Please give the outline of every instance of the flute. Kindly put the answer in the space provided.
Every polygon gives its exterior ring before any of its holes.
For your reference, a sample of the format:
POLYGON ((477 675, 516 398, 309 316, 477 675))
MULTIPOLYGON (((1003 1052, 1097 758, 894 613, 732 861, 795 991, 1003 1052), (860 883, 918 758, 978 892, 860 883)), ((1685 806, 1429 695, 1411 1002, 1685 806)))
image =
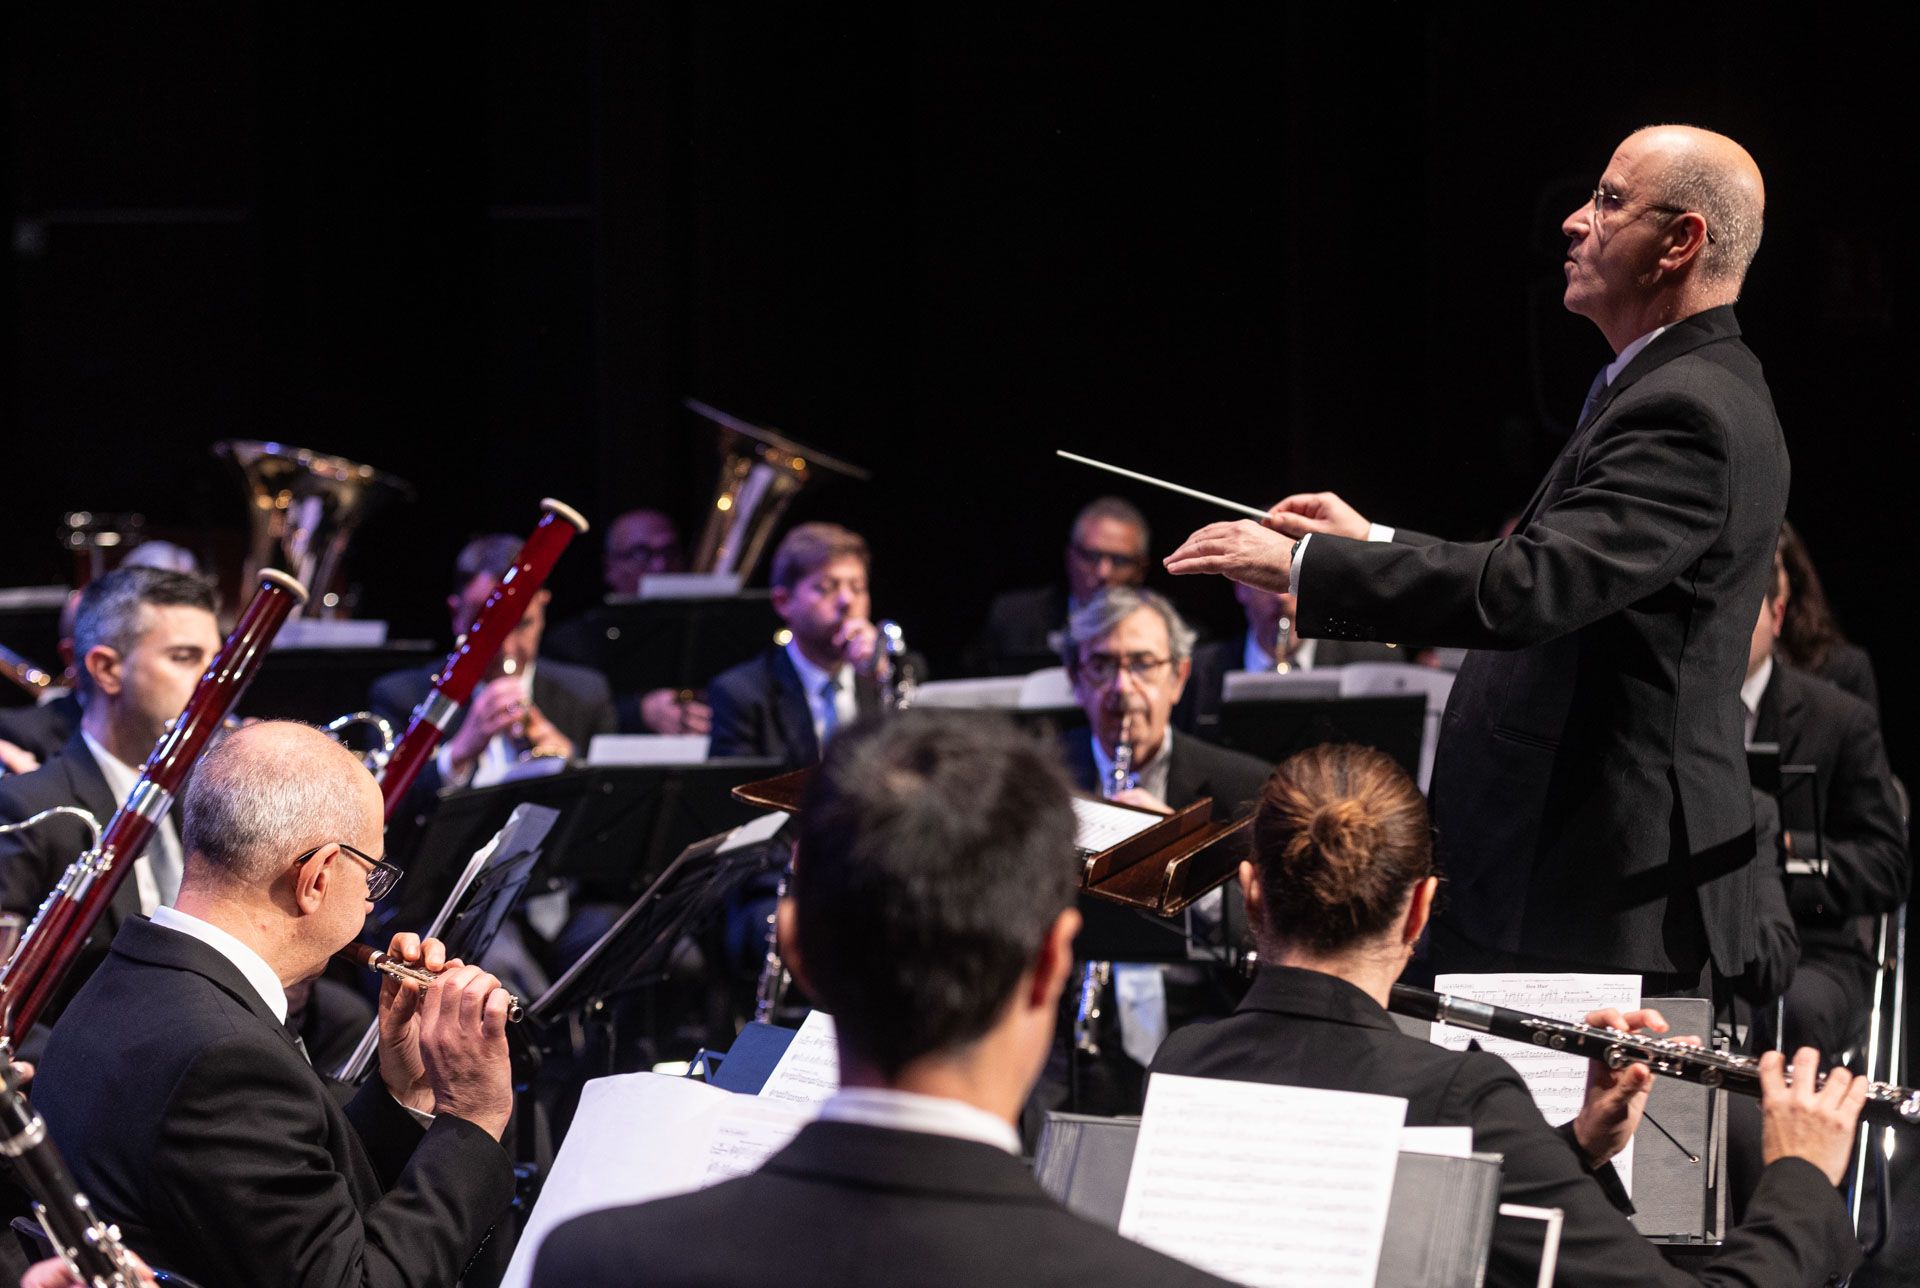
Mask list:
MULTIPOLYGON (((1645 1063, 1654 1073, 1758 1097, 1761 1093, 1758 1059, 1651 1035, 1592 1027, 1395 983, 1388 1009, 1416 1019, 1449 1024, 1489 1035, 1600 1060, 1614 1070, 1632 1063, 1645 1063)), ((1895 1125, 1920 1125, 1920 1089, 1870 1081, 1864 1117, 1895 1125)), ((1792 1071, 1783 1071, 1790 1084, 1792 1071)))
MULTIPOLYGON (((424 988, 436 985, 442 976, 423 967, 405 962, 389 953, 355 941, 335 954, 336 959, 349 962, 424 988)), ((509 1000, 508 1021, 514 1023, 520 1022, 524 1015, 524 1006, 520 999, 507 992, 509 1000)))

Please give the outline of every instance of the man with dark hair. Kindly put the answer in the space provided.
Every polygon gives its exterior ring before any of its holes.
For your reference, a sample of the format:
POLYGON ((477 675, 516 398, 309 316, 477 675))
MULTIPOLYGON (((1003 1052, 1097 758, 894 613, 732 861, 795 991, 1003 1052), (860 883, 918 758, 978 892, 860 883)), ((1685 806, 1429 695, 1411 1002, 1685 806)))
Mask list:
POLYGON ((870 557, 865 539, 838 524, 815 522, 793 528, 776 548, 771 571, 771 600, 790 638, 715 677, 708 688, 712 710, 711 757, 773 757, 796 769, 816 762, 836 730, 878 709, 881 695, 875 669, 881 654, 878 632, 871 618, 870 557))
POLYGON ((1074 824, 1059 770, 1033 741, 998 721, 915 712, 853 730, 832 744, 802 806, 792 886, 778 918, 784 957, 808 992, 835 1016, 842 1087, 813 1122, 757 1172, 698 1193, 578 1218, 554 1230, 538 1253, 535 1288, 621 1281, 728 1288, 773 1283, 841 1288, 909 1282, 929 1288, 980 1284, 1201 1285, 1221 1282, 1070 1214, 1043 1193, 1020 1161, 1013 1121, 1047 1053, 1076 932, 1074 824), (779 1231, 773 1239, 739 1239, 744 1227, 779 1231))
POLYGON ((1059 638, 1071 613, 1107 586, 1139 586, 1145 578, 1150 536, 1147 521, 1137 507, 1123 498, 1104 495, 1085 505, 1073 520, 1064 554, 1065 584, 1002 592, 991 602, 986 622, 968 649, 969 671, 991 674, 1020 674, 1047 667, 1059 650, 1059 638))
MULTIPOLYGON (((616 721, 606 678, 588 668, 538 657, 550 593, 543 588, 529 603, 522 618, 505 640, 492 674, 452 722, 445 741, 415 787, 423 801, 444 787, 487 785, 501 780, 522 758, 552 756, 567 759, 583 756, 593 735, 614 732, 616 721)), ((456 639, 465 633, 518 555, 521 540, 508 534, 492 534, 470 540, 457 557, 448 606, 456 639)), ((371 708, 402 727, 430 690, 434 666, 392 672, 376 681, 371 693, 371 708)))
POLYGON ((1215 523, 1194 533, 1166 562, 1173 574, 1216 573, 1271 591, 1294 591, 1301 634, 1362 641, 1416 637, 1431 645, 1467 648, 1439 736, 1431 793, 1449 899, 1433 920, 1428 967, 1441 971, 1634 971, 1648 993, 1703 991, 1709 970, 1736 976, 1752 957, 1755 835, 1738 696, 1753 618, 1767 586, 1788 490, 1788 452, 1758 360, 1743 343, 1733 307, 1761 233, 1764 187, 1755 161, 1731 138, 1683 125, 1638 130, 1618 146, 1590 196, 1566 217, 1565 307, 1594 321, 1616 355, 1594 380, 1572 436, 1507 538, 1455 543, 1376 525, 1330 492, 1286 497, 1260 522, 1215 523))
MULTIPOLYGON (((197 576, 143 567, 115 569, 89 584, 80 598, 74 629, 76 692, 82 705, 81 724, 58 754, 33 773, 0 779, 0 822, 17 822, 54 806, 79 806, 104 825, 139 780, 141 768, 170 721, 179 715, 222 644, 211 585, 197 576)), ((24 831, 0 835, 0 908, 31 917, 72 861, 88 848, 90 836, 78 819, 60 816, 24 831)), ((178 887, 184 857, 174 816, 167 816, 117 892, 63 992, 69 997, 103 956, 110 939, 125 920, 171 902, 178 887)))
POLYGON ((383 808, 379 788, 354 755, 309 726, 269 721, 234 732, 203 757, 185 795, 186 869, 177 905, 122 925, 108 958, 75 998, 54 1034, 34 1087, 37 1105, 89 1199, 150 1260, 208 1288, 279 1284, 326 1288, 360 1285, 452 1285, 513 1194, 513 1168, 499 1143, 511 1106, 511 1077, 505 1033, 509 997, 478 967, 446 962, 439 941, 397 934, 389 949, 400 959, 443 974, 431 988, 386 980, 381 993, 379 1074, 343 1105, 284 1026, 289 987, 317 976, 354 936, 400 871, 382 859, 383 808))

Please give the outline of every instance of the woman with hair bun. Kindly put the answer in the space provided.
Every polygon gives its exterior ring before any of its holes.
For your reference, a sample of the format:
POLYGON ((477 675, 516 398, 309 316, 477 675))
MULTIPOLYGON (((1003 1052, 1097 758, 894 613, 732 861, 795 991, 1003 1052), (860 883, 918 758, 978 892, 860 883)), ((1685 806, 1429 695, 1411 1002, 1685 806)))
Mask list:
MULTIPOLYGON (((1179 1030, 1160 1047, 1151 1072, 1364 1092, 1406 1098, 1408 1126, 1468 1125, 1477 1150, 1503 1155, 1501 1202, 1560 1208, 1565 1213, 1557 1281, 1565 1285, 1804 1284, 1836 1282, 1860 1260, 1847 1213, 1834 1187, 1844 1174, 1865 1088, 1836 1069, 1823 1090, 1813 1090, 1818 1054, 1807 1048, 1796 1055, 1794 1085, 1785 1086, 1779 1054, 1763 1057, 1765 1166, 1742 1225, 1730 1231, 1720 1252, 1693 1275, 1669 1265, 1625 1218, 1632 1209, 1610 1163, 1637 1127, 1653 1075, 1639 1064, 1615 1072, 1595 1063, 1578 1118, 1556 1130, 1544 1121, 1517 1073, 1501 1058, 1485 1051, 1452 1052, 1399 1031, 1384 1006, 1427 923, 1438 888, 1428 811, 1415 785, 1390 758, 1371 748, 1323 745, 1295 755, 1277 768, 1264 789, 1252 827, 1252 855, 1239 872, 1261 967, 1235 1014, 1179 1030)), ((1496 1236, 1486 1282, 1530 1286, 1538 1278, 1537 1251, 1496 1236)), ((1587 1016, 1589 1024, 1666 1030, 1657 1011, 1610 1011, 1587 1016)))

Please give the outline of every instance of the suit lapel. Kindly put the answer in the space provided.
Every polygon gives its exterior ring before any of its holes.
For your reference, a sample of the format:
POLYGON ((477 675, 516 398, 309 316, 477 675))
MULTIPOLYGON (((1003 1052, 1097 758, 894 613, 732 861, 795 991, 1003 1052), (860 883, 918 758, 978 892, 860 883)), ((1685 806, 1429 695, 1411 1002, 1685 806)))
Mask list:
POLYGON ((781 740, 787 750, 789 759, 803 765, 816 763, 820 758, 820 750, 814 730, 811 707, 796 669, 783 648, 774 647, 768 660, 776 692, 773 713, 781 740))
POLYGON ((1205 753, 1196 754, 1193 750, 1197 740, 1188 738, 1176 731, 1168 752, 1169 757, 1166 804, 1177 809, 1205 795, 1210 795, 1205 765, 1200 762, 1205 753))
POLYGON ((206 978, 275 1031, 287 1045, 299 1054, 299 1044, 233 962, 209 945, 189 935, 157 925, 142 916, 129 919, 113 940, 112 953, 152 966, 190 972, 206 978))

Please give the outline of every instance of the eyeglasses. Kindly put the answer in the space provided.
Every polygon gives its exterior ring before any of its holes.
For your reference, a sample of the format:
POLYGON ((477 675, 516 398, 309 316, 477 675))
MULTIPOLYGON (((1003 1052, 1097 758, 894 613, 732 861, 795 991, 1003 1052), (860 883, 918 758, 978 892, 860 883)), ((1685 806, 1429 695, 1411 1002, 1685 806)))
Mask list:
MULTIPOLYGON (((1594 189, 1591 195, 1591 205, 1596 217, 1602 217, 1606 212, 1623 210, 1628 204, 1637 204, 1646 209, 1676 215, 1695 213, 1683 207, 1644 201, 1623 197, 1601 186, 1594 189)), ((1718 244, 1709 225, 1705 230, 1708 244, 1718 244)), ((1702 215, 1703 226, 1706 221, 1702 215)))
POLYGON ((1086 680, 1096 687, 1110 683, 1123 669, 1139 683, 1152 683, 1173 659, 1136 654, 1123 658, 1104 653, 1094 653, 1079 660, 1075 675, 1086 680))
POLYGON ((609 550, 609 559, 615 562, 637 562, 652 563, 659 560, 679 557, 682 546, 677 541, 655 545, 639 542, 609 550))
POLYGON ((1070 554, 1078 560, 1091 567, 1097 567, 1103 561, 1111 562, 1116 569, 1131 570, 1143 567, 1146 561, 1143 556, 1097 550, 1072 542, 1068 548, 1070 554))
MULTIPOLYGON (((403 875, 403 869, 396 865, 369 855, 343 843, 327 843, 337 844, 338 848, 370 866, 367 882, 367 899, 376 902, 391 892, 403 875)), ((323 843, 296 857, 293 861, 295 865, 306 862, 328 846, 323 843)))

